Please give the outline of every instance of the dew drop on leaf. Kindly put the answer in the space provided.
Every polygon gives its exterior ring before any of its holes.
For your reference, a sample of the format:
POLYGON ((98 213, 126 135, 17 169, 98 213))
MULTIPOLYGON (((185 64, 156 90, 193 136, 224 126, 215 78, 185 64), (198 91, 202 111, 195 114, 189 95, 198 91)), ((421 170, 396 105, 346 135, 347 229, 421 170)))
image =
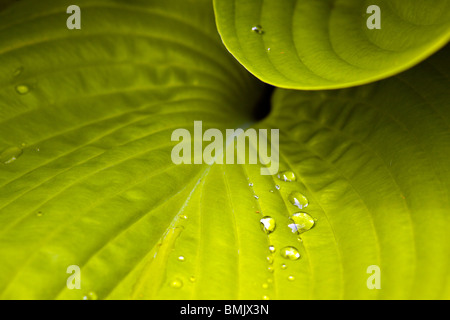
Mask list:
POLYGON ((260 35, 264 34, 264 31, 261 25, 257 25, 253 26, 251 30, 256 33, 260 35))
POLYGON ((20 67, 16 69, 13 74, 14 77, 17 77, 22 74, 22 73, 24 69, 23 67, 20 67))
POLYGON ((9 164, 13 162, 22 155, 23 151, 21 148, 15 147, 10 147, 3 151, 0 155, 0 162, 5 164, 9 164))
POLYGON ((289 247, 284 247, 280 252, 281 256, 286 259, 293 260, 297 260, 300 258, 300 254, 296 248, 291 246, 287 246, 289 247))
POLYGON ((288 277, 289 282, 290 281, 294 281, 295 279, 295 277, 291 275, 289 276, 288 277))
POLYGON ((285 171, 280 173, 277 175, 277 178, 283 181, 288 182, 296 181, 297 179, 294 173, 295 172, 289 171, 285 171))
POLYGON ((265 289, 266 289, 270 286, 266 283, 264 283, 263 285, 262 283, 262 288, 265 289))
POLYGON ((276 228, 276 224, 275 219, 271 218, 273 217, 265 216, 260 220, 260 224, 263 231, 267 234, 268 234, 272 233, 275 229, 276 228))
POLYGON ((181 262, 185 261, 185 257, 183 256, 179 256, 178 259, 178 261, 182 261, 181 262))
POLYGON ((286 264, 282 264, 281 267, 282 269, 286 269, 287 267, 287 265, 286 264))
POLYGON ((302 233, 309 230, 314 226, 315 222, 313 218, 307 213, 303 212, 299 212, 292 215, 291 215, 290 219, 292 223, 288 225, 291 229, 293 233, 301 234, 302 233))
POLYGON ((268 256, 266 258, 269 264, 273 264, 274 259, 272 255, 268 256))
POLYGON ((276 250, 275 246, 271 245, 269 247, 269 251, 272 253, 274 253, 276 250))
POLYGON ((27 94, 30 90, 30 88, 26 85, 17 85, 15 89, 18 94, 23 95, 27 94))
POLYGON ((273 266, 269 266, 268 269, 269 272, 272 273, 274 272, 274 267, 273 266))
POLYGON ((279 190, 281 189, 279 185, 275 185, 275 187, 278 191, 279 190))
POLYGON ((92 291, 90 292, 83 297, 83 300, 98 300, 98 297, 96 293, 92 291))
POLYGON ((265 295, 261 298, 264 300, 270 300, 270 297, 266 295, 265 295))
POLYGON ((172 282, 171 280, 170 287, 177 289, 181 288, 183 285, 183 284, 182 280, 178 279, 174 279, 172 282))
POLYGON ((309 203, 307 198, 301 193, 296 191, 294 191, 289 195, 288 199, 291 203, 292 204, 300 209, 306 208, 307 207, 309 203))

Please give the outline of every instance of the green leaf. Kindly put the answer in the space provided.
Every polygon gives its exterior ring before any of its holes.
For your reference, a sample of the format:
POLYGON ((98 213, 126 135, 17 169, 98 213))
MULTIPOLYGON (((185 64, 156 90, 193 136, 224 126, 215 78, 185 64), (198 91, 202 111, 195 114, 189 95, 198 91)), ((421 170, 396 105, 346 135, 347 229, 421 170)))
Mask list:
POLYGON ((450 172, 448 161, 450 154, 450 121, 447 50, 441 52, 414 69, 390 79, 362 87, 330 92, 303 92, 275 89, 272 112, 264 121, 255 121, 251 114, 265 88, 226 52, 214 27, 213 7, 209 0, 132 1, 78 0, 82 13, 81 30, 68 30, 65 25, 68 1, 42 0, 35 8, 26 0, 15 3, 0 13, 0 281, 0 299, 265 299, 341 299, 450 298, 448 216, 450 172), (194 121, 203 120, 203 128, 280 129, 280 169, 294 172, 296 182, 260 174, 261 165, 216 164, 176 165, 171 161, 172 148, 179 142, 170 141, 173 130, 184 127, 192 132, 194 121), (309 201, 304 210, 317 220, 310 230, 295 235, 288 216, 300 210, 290 202, 292 192, 301 192, 309 201), (381 290, 369 290, 367 268, 374 264, 381 268, 381 290), (81 289, 69 289, 67 267, 77 264, 81 270, 81 289), (276 229, 268 235, 262 230, 260 220, 267 215, 276 221, 276 229), (283 247, 295 246, 302 257, 296 261, 283 258, 283 247), (268 246, 273 245, 276 251, 272 255, 268 246))
POLYGON ((225 49, 215 28, 212 4, 208 0, 176 1, 78 1, 81 11, 81 30, 68 30, 66 26, 67 8, 73 2, 45 0, 36 5, 33 1, 20 1, 0 13, 0 153, 7 151, 1 158, 0 173, 0 297, 4 299, 27 298, 81 298, 92 290, 101 299, 106 297, 151 251, 173 222, 206 166, 174 166, 171 160, 172 131, 178 128, 192 128, 194 120, 202 120, 205 127, 234 128, 248 121, 262 85, 243 69, 225 49), (81 290, 68 290, 66 268, 78 264, 81 268, 81 290), (14 157, 17 147, 21 151, 14 157))
POLYGON ((273 99, 273 111, 262 127, 280 127, 280 159, 302 179, 304 193, 311 200, 307 211, 319 220, 315 228, 302 235, 306 256, 302 266, 309 275, 295 296, 303 298, 362 299, 446 299, 450 298, 449 254, 450 249, 449 222, 450 169, 448 160, 450 156, 450 116, 448 82, 450 71, 447 48, 414 69, 390 79, 361 87, 337 91, 309 92, 278 90, 273 99), (365 271, 369 265, 379 265, 381 272, 381 290, 369 290, 362 284, 369 278, 365 271))
POLYGON ((227 48, 243 66, 264 82, 283 88, 314 90, 344 88, 368 83, 389 77, 410 68, 429 56, 447 43, 450 38, 450 2, 445 0, 430 1, 424 0, 325 0, 321 1, 309 0, 269 1, 257 0, 214 0, 218 29, 227 48), (381 12, 381 29, 369 29, 366 24, 373 11, 367 12, 370 5, 377 5, 381 12))

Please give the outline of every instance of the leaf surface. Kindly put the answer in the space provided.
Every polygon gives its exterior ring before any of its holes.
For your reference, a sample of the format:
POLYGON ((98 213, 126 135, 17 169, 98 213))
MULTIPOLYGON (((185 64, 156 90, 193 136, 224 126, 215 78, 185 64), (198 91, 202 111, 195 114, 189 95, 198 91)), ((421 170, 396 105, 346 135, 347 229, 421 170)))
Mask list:
POLYGON ((305 92, 276 89, 272 101, 272 112, 264 121, 254 121, 251 114, 265 88, 226 52, 214 27, 213 7, 209 1, 78 1, 82 11, 82 30, 65 29, 67 2, 44 1, 29 11, 30 1, 17 2, 0 13, 0 255, 0 299, 218 299, 305 299, 450 298, 448 217, 450 172, 450 126, 447 49, 415 68, 391 79, 361 87, 331 92, 305 92), (203 121, 203 129, 216 128, 222 131, 235 128, 280 129, 280 169, 295 172, 296 181, 288 182, 260 174, 261 164, 220 164, 174 165, 170 153, 178 142, 170 140, 173 130, 186 127, 193 135, 194 121, 203 121), (316 220, 312 229, 299 235, 291 231, 289 215, 305 210, 316 220), (67 268, 73 264, 81 267, 81 290, 67 288, 67 268), (380 266, 382 290, 368 290, 369 265, 380 266), (289 201, 291 192, 300 192, 310 201, 307 207, 300 210, 289 201), (276 229, 268 235, 262 230, 260 220, 267 215, 276 221, 276 229), (301 258, 297 260, 284 259, 281 254, 286 246, 298 248, 301 258))

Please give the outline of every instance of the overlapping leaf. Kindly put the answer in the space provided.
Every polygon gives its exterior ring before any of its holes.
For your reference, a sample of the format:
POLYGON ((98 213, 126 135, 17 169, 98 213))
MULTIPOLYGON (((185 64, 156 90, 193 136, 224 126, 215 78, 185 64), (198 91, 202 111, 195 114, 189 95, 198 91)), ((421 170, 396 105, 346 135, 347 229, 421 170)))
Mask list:
POLYGON ((334 0, 317 1, 313 0, 266 1, 260 0, 240 1, 236 0, 214 0, 218 28, 225 44, 232 54, 251 72, 263 81, 276 86, 286 88, 313 90, 343 88, 368 83, 394 75, 415 65, 446 44, 450 37, 450 3, 445 0, 431 1, 421 0, 377 0, 373 1, 349 0, 338 1, 334 0), (369 29, 367 25, 375 11, 367 9, 374 5, 379 6, 381 13, 381 29, 369 29))

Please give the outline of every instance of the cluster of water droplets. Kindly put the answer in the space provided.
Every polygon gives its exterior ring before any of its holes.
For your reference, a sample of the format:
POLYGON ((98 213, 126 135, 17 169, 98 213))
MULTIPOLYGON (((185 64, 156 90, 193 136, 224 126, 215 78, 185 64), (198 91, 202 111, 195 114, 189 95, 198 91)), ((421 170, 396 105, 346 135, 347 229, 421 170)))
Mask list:
MULTIPOLYGON (((180 289, 184 287, 186 283, 194 283, 198 280, 197 279, 195 275, 192 275, 188 277, 190 278, 184 279, 181 277, 176 277, 170 280, 168 284, 170 288, 175 289, 180 289)), ((183 230, 186 226, 186 222, 189 218, 189 216, 181 212, 178 216, 178 223, 177 221, 178 226, 174 228, 183 230)), ((185 263, 187 259, 184 255, 177 255, 176 259, 178 263, 185 263)), ((197 182, 200 183, 201 179, 197 182)))
MULTIPOLYGON (((300 234, 309 230, 314 226, 315 220, 307 213, 303 211, 299 211, 289 216, 290 223, 288 226, 294 234, 295 233, 300 234)), ((305 195, 298 191, 292 191, 288 197, 288 201, 294 206, 301 210, 303 210, 308 207, 309 201, 305 195)), ((291 171, 285 171, 278 174, 277 177, 279 179, 286 182, 292 182, 297 180, 295 174, 291 171)))
MULTIPOLYGON (((308 213, 301 211, 290 215, 288 227, 295 233, 300 234, 309 230, 314 226, 315 220, 308 213)), ((292 191, 288 196, 288 201, 294 206, 301 210, 306 208, 309 204, 307 197, 300 192, 296 191, 292 191)), ((276 227, 276 223, 275 219, 269 216, 265 216, 260 219, 261 229, 267 234, 274 232, 276 227)), ((292 182, 297 180, 295 174, 291 171, 285 171, 278 174, 277 178, 285 182, 292 182)), ((281 190, 281 186, 277 185, 274 187, 278 190, 281 190)), ((256 200, 260 197, 255 196, 256 200)), ((254 186, 251 182, 250 186, 254 186)), ((274 192, 271 189, 270 192, 274 192)))
MULTIPOLYGON (((287 199, 290 204, 297 209, 301 210, 289 215, 289 222, 287 226, 292 232, 298 235, 297 239, 301 244, 302 240, 299 235, 309 230, 314 227, 316 219, 303 210, 309 206, 308 198, 305 195, 298 191, 292 191, 288 193, 287 199)), ((299 250, 293 246, 285 246, 278 250, 273 244, 269 244, 269 254, 267 258, 268 265, 267 269, 269 273, 273 273, 275 271, 274 262, 274 257, 275 253, 282 257, 286 262, 299 260, 301 257, 299 250)), ((277 229, 277 221, 272 217, 264 214, 260 220, 259 219, 261 229, 265 234, 269 235, 277 229)), ((296 182, 297 178, 294 172, 290 171, 283 171, 276 175, 276 178, 281 181, 280 184, 275 184, 275 189, 279 191, 282 190, 281 184, 287 183, 296 182)), ((294 275, 288 275, 287 280, 291 282, 296 280, 294 275)), ((262 283, 262 287, 265 289, 269 288, 270 281, 262 283)), ((287 269, 287 264, 283 262, 280 266, 282 270, 287 269)), ((253 182, 248 185, 253 188, 253 182)), ((269 192, 273 193, 275 192, 272 188, 269 192)), ((270 277, 268 280, 274 281, 270 277)))
MULTIPOLYGON (((20 95, 25 95, 29 93, 31 89, 29 85, 21 83, 22 84, 17 84, 15 87, 15 91, 20 95)), ((13 76, 15 78, 19 78, 22 74, 24 70, 24 68, 23 67, 19 67, 14 71, 13 76)))

